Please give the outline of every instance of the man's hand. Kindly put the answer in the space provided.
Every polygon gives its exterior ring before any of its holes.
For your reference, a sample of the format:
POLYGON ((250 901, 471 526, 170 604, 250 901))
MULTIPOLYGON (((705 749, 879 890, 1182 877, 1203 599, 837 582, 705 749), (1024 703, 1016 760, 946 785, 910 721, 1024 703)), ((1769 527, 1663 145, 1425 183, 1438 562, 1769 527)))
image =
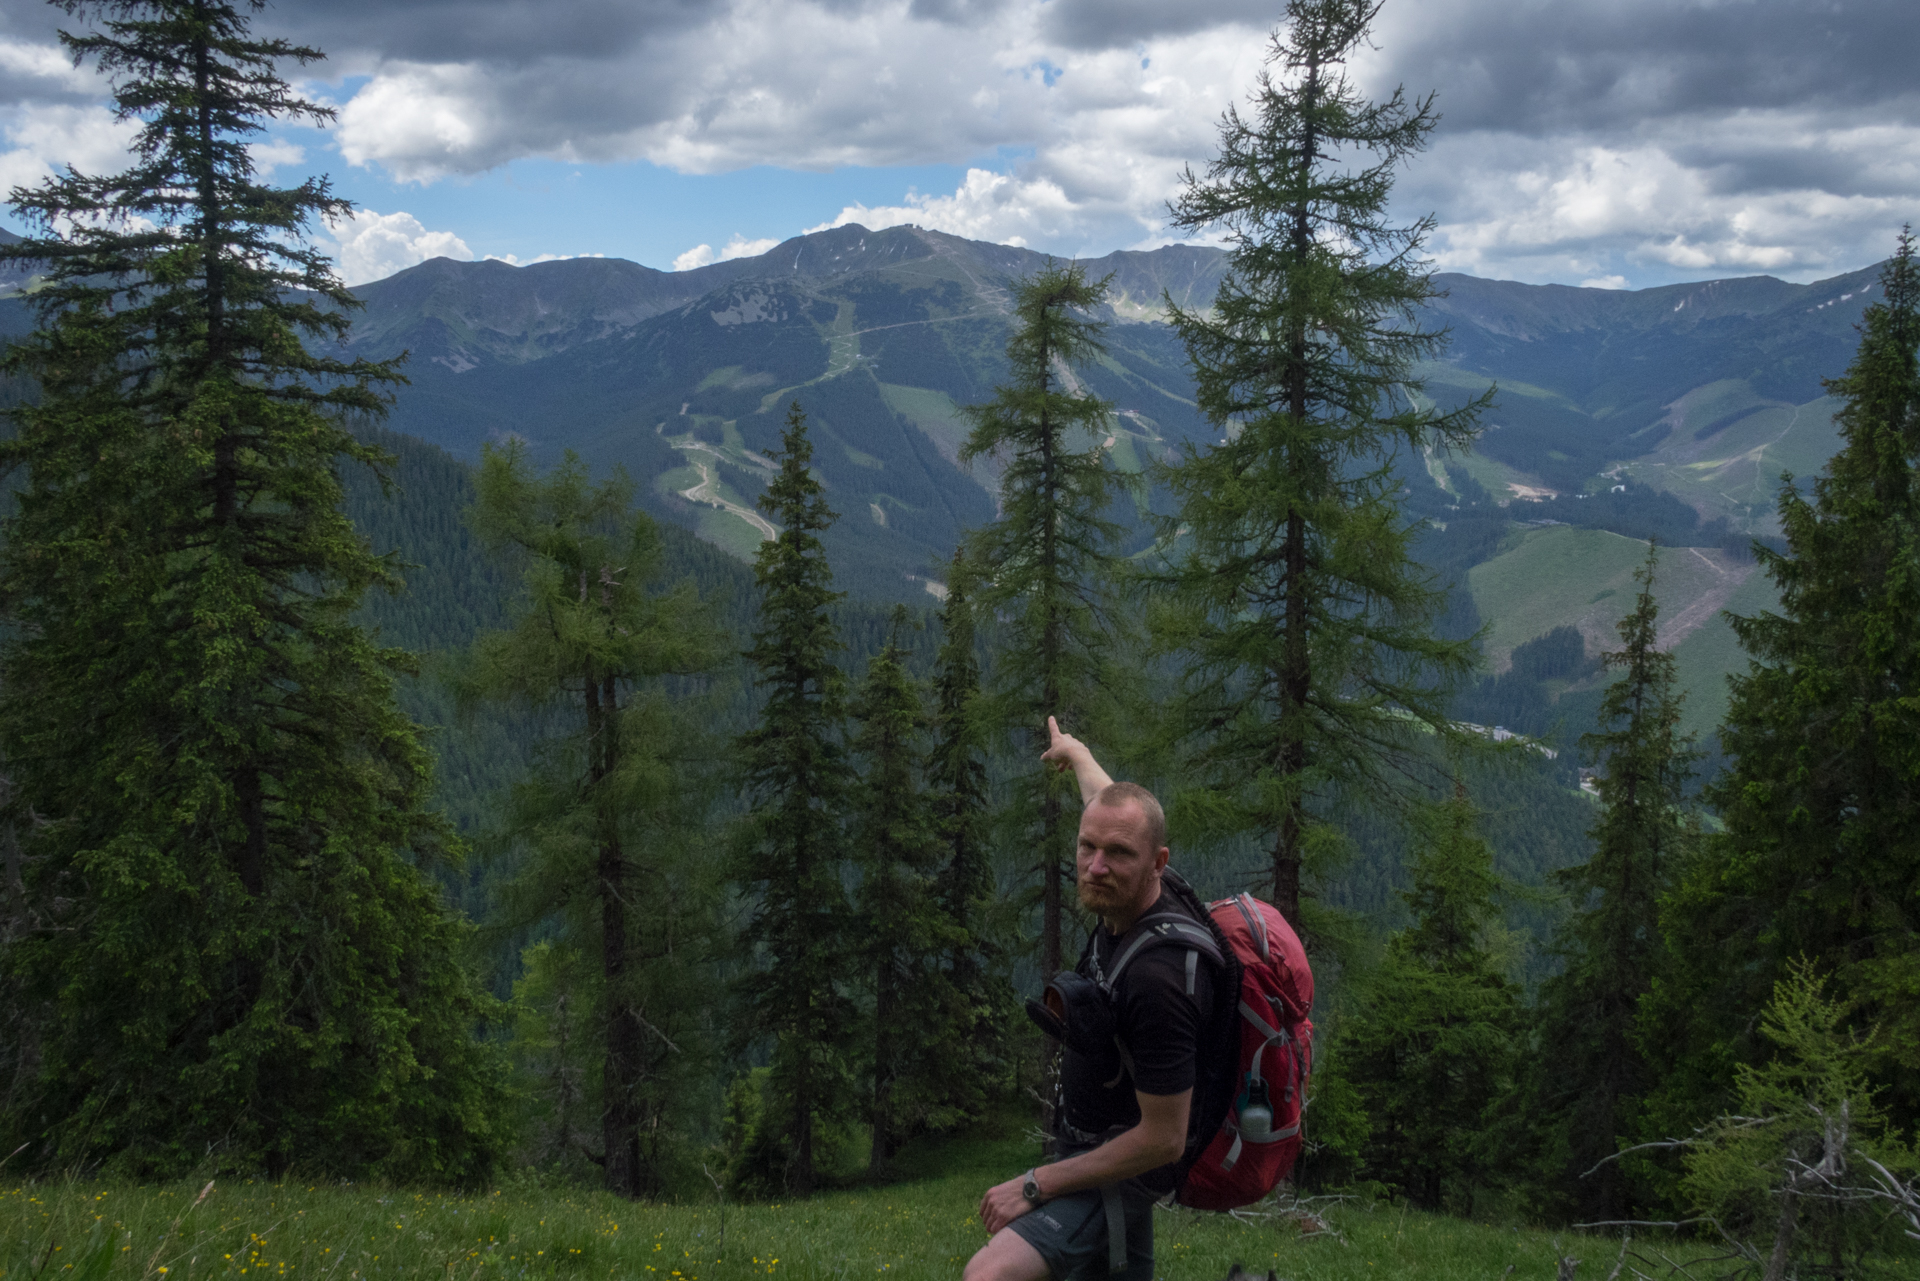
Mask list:
MULTIPOLYGON (((1180 1158, 1184 1150, 1193 1090, 1174 1095, 1150 1095, 1135 1091, 1141 1114, 1140 1123, 1106 1143, 1081 1154, 1034 1168, 1043 1201, 1135 1177, 1180 1158)), ((980 1203, 979 1218, 989 1234, 995 1234, 1032 1208, 1023 1195, 1024 1174, 987 1190, 980 1203)))
POLYGON ((1022 1191, 1025 1178, 1024 1174, 988 1189, 980 1203, 979 1214, 982 1223, 989 1235, 995 1234, 1032 1208, 1022 1191))
POLYGON ((1049 716, 1047 721, 1050 737, 1050 745, 1040 759, 1045 763, 1052 763, 1062 770, 1070 769, 1074 772, 1081 791, 1083 804, 1090 803, 1097 793, 1111 783, 1112 779, 1099 765, 1088 748, 1077 738, 1060 730, 1055 717, 1049 716))

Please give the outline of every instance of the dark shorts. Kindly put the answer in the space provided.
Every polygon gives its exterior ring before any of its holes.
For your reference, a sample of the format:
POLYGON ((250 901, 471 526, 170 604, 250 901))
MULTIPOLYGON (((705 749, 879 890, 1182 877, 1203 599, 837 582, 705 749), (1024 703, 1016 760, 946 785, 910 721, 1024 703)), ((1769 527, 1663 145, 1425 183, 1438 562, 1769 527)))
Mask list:
POLYGON ((1103 1194, 1097 1189, 1090 1189, 1050 1200, 1014 1220, 1009 1228, 1033 1246, 1048 1266, 1053 1281, 1083 1281, 1110 1276, 1128 1281, 1153 1281, 1153 1205, 1157 1195, 1130 1180, 1120 1186, 1125 1222, 1127 1265, 1124 1273, 1109 1272, 1110 1240, 1103 1194))

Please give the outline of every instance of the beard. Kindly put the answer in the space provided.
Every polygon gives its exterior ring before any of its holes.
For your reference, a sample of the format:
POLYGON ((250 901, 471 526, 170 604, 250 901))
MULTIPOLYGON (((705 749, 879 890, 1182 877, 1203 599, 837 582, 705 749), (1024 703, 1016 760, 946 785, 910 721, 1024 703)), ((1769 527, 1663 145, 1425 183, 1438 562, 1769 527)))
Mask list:
POLYGON ((1085 910, 1096 915, 1102 915, 1104 910, 1121 906, 1125 897, 1123 888, 1111 882, 1095 882, 1084 879, 1076 879, 1076 892, 1080 906, 1085 910))

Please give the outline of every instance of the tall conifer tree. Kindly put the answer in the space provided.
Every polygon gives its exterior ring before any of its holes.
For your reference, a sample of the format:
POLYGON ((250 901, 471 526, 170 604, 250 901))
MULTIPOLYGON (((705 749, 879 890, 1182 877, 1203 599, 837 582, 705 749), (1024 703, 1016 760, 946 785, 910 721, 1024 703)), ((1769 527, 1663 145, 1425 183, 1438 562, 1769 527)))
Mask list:
MULTIPOLYGON (((1879 277, 1882 298, 1865 309, 1857 354, 1844 376, 1828 382, 1843 443, 1807 496, 1788 476, 1778 502, 1786 551, 1755 546, 1762 568, 1780 589, 1780 610, 1731 619, 1750 664, 1730 679, 1732 698, 1721 741, 1734 764, 1707 792, 1726 823, 1676 898, 1670 928, 1685 977, 1658 1007, 1671 1021, 1660 1031, 1661 1042, 1683 1047, 1701 1094, 1724 1088, 1726 1063, 1764 1055, 1753 1021, 1794 959, 1809 959, 1859 1027, 1878 1024, 1890 1048, 1885 1079, 1896 1124, 1920 1120, 1920 1079, 1909 1068, 1920 1059, 1920 709, 1913 694, 1920 684, 1920 526, 1920 264, 1909 229, 1879 277)), ((1688 1111, 1707 1112, 1725 1100, 1707 1096, 1688 1111)))
POLYGON ((1634 610, 1618 623, 1623 649, 1604 655, 1604 663, 1622 672, 1601 701, 1598 731, 1583 737, 1582 748, 1603 771, 1595 778, 1603 807, 1590 860, 1556 874, 1575 908, 1554 939, 1565 968, 1542 985, 1539 1048, 1534 1064, 1535 1118, 1549 1136, 1546 1182, 1554 1197, 1583 1221, 1621 1221, 1649 1201, 1613 1156, 1633 1129, 1638 1100, 1653 1082, 1635 1034, 1639 1000, 1650 991, 1662 953, 1657 912, 1692 837, 1685 791, 1697 753, 1679 729, 1682 695, 1676 688, 1674 658, 1657 648, 1658 607, 1653 594, 1658 548, 1650 543, 1634 610))
POLYGON ((312 219, 348 211, 320 180, 278 189, 259 182, 247 146, 272 120, 326 122, 331 110, 295 97, 275 66, 317 60, 319 51, 250 36, 252 4, 216 0, 109 0, 61 7, 103 19, 98 30, 61 39, 111 75, 119 118, 138 123, 133 168, 111 176, 66 175, 11 195, 16 211, 44 234, 0 252, 46 264, 37 333, 8 355, 8 371, 39 381, 40 403, 17 411, 4 459, 24 474, 0 569, 11 626, 0 675, 0 728, 29 845, 27 879, 43 925, 5 958, 43 1002, 40 1096, 11 1120, 46 1162, 112 1161, 129 1173, 176 1173, 213 1157, 226 1166, 414 1178, 481 1178, 500 1137, 493 1059, 472 1037, 490 1007, 458 962, 459 931, 418 869, 449 853, 445 823, 426 809, 430 761, 391 695, 408 657, 379 647, 349 619, 366 589, 395 581, 341 515, 341 469, 389 461, 348 432, 345 418, 383 413, 393 367, 310 354, 307 339, 338 345, 358 304, 305 239, 312 219))
POLYGON ((1477 1192, 1501 1181, 1501 1125, 1493 1112, 1513 1088, 1520 992, 1502 973, 1491 948, 1499 923, 1500 882, 1465 788, 1456 787, 1451 798, 1416 811, 1412 890, 1402 895, 1414 914, 1414 924, 1393 936, 1380 969, 1365 981, 1357 1010, 1346 1017, 1330 1050, 1365 1111, 1370 1132, 1361 1149, 1364 1174, 1387 1184, 1419 1206, 1471 1214, 1477 1192))
POLYGON ((988 832, 989 786, 984 758, 988 734, 982 707, 971 572, 963 551, 956 551, 940 618, 942 639, 933 676, 932 745, 928 756, 927 783, 932 815, 944 851, 937 892, 953 931, 946 964, 954 1007, 937 1030, 944 1065, 944 1106, 957 1118, 983 1115, 997 1090, 1010 1084, 1015 1054, 1010 1031, 1017 1006, 1007 969, 1008 954, 1002 942, 1005 912, 999 908, 988 832))
POLYGON ((690 585, 662 595, 650 591, 662 561, 659 536, 651 519, 632 509, 632 485, 620 476, 595 486, 571 454, 546 478, 534 476, 522 444, 484 448, 472 524, 484 543, 522 569, 524 594, 510 628, 477 639, 458 679, 462 695, 508 701, 564 717, 569 728, 552 743, 540 770, 515 788, 504 833, 524 857, 502 894, 496 926, 519 931, 558 920, 556 946, 587 961, 551 958, 553 969, 594 973, 577 993, 596 1009, 589 1027, 599 1050, 600 1152, 587 1154, 603 1166, 607 1190, 631 1198, 660 1192, 664 1143, 683 1130, 676 1124, 703 1066, 696 1057, 710 1003, 704 984, 717 940, 717 888, 698 857, 702 791, 687 764, 696 738, 661 685, 661 677, 698 675, 717 661, 717 640, 704 626, 690 585))
POLYGON ((758 946, 758 964, 739 982, 752 1033, 774 1038, 774 1052, 756 1148, 747 1154, 742 1176, 805 1195, 817 1184, 820 1121, 847 1113, 856 1095, 849 1070, 856 1012, 849 985, 858 977, 849 936, 850 910, 842 877, 849 855, 844 827, 852 775, 844 741, 846 681, 832 659, 842 647, 828 609, 838 598, 819 535, 836 519, 810 466, 812 452, 804 413, 796 401, 790 408, 778 453, 768 452, 779 470, 759 500, 781 532, 761 545, 754 568, 761 595, 759 623, 746 657, 755 669, 764 700, 759 724, 740 739, 745 779, 753 807, 743 826, 735 876, 758 902, 746 936, 758 946))
POLYGON ((939 888, 950 919, 964 932, 951 959, 957 980, 965 987, 980 964, 986 910, 993 893, 993 872, 985 827, 989 798, 973 597, 974 587, 964 551, 955 552, 947 595, 940 614, 942 639, 934 676, 933 744, 928 759, 928 783, 937 831, 947 850, 939 888))
POLYGON ((1314 802, 1342 786, 1363 788, 1375 804, 1396 794, 1400 771, 1425 757, 1431 731, 1453 738, 1443 689, 1473 662, 1468 645, 1437 640, 1431 624, 1444 595, 1409 557, 1415 529, 1398 508, 1393 450, 1465 446, 1484 398, 1449 412, 1419 409, 1412 365, 1440 350, 1445 332, 1419 329, 1414 310, 1436 294, 1419 251, 1432 219, 1394 227, 1385 214, 1394 167, 1422 148, 1435 120, 1430 100, 1368 102, 1345 76, 1344 62, 1365 40, 1379 0, 1290 0, 1287 27, 1274 35, 1268 59, 1282 73, 1261 72, 1247 117, 1230 108, 1220 124, 1220 154, 1172 206, 1176 226, 1223 231, 1233 250, 1211 310, 1168 309, 1195 368, 1199 403, 1224 439, 1188 451, 1165 475, 1179 506, 1166 523, 1170 558, 1153 618, 1156 652, 1178 655, 1187 670, 1169 730, 1190 743, 1187 773, 1197 782, 1175 801, 1194 831, 1220 836, 1255 833, 1268 844, 1272 899, 1290 921, 1299 924, 1303 862, 1316 843, 1314 802))
POLYGON ((853 850, 862 877, 857 898, 860 946, 873 987, 870 1174, 884 1176, 893 1152, 912 1132, 948 1120, 940 1083, 952 1065, 944 1057, 956 1007, 945 956, 963 940, 936 891, 943 850, 922 782, 923 746, 928 720, 920 687, 907 669, 903 633, 908 625, 905 606, 895 606, 890 642, 875 656, 851 709, 857 728, 853 746, 860 759, 860 773, 853 790, 853 850))
MULTIPOLYGON (((978 584, 974 606, 1003 620, 1002 639, 988 678, 991 714, 999 728, 1044 746, 1046 718, 1053 714, 1066 726, 1084 726, 1106 703, 1112 650, 1126 630, 1111 601, 1117 527, 1102 516, 1120 481, 1102 449, 1102 431, 1112 406, 1077 389, 1070 372, 1098 356, 1100 325, 1086 314, 1105 298, 1106 281, 1088 282, 1081 265, 1049 263, 1015 289, 1015 328, 1007 349, 1011 377, 986 404, 966 407, 972 430, 960 453, 965 462, 992 454, 1003 459, 998 519, 969 536, 968 551, 978 584)), ((1079 808, 1070 775, 1036 765, 1019 779, 1014 803, 1026 846, 1039 857, 1041 916, 1040 963, 1044 974, 1061 969, 1066 905, 1064 894, 1079 808)))

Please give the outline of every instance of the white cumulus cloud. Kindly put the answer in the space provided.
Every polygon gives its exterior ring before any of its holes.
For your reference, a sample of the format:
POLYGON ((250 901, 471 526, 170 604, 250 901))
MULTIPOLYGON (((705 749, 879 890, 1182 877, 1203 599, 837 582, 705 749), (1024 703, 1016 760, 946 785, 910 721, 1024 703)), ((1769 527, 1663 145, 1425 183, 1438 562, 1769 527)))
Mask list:
POLYGON ((70 165, 84 174, 111 174, 128 168, 133 160, 129 150, 137 126, 116 121, 110 111, 101 106, 43 102, 21 104, 0 112, 0 134, 10 146, 0 153, 0 194, 18 186, 33 186, 70 165))
POLYGON ((970 169, 963 183, 951 195, 908 194, 905 205, 872 207, 861 204, 848 205, 832 220, 806 229, 809 233, 856 223, 876 230, 909 223, 973 239, 1023 246, 1034 236, 1071 232, 1080 215, 1075 203, 1057 183, 1045 177, 1024 180, 980 169, 970 169))
POLYGON ((603 253, 563 254, 544 252, 529 258, 523 259, 517 255, 510 253, 502 255, 491 254, 485 255, 485 260, 503 262, 516 267, 530 266, 553 261, 564 261, 580 258, 603 258, 607 256, 603 253))
POLYGON ((251 144, 247 148, 249 157, 255 167, 256 176, 263 181, 270 179, 276 169, 301 165, 306 161, 306 152, 303 147, 283 140, 273 139, 251 144))
POLYGON ((1402 199, 1441 211, 1431 249, 1445 269, 1534 280, 1580 280, 1627 276, 1685 279, 1741 274, 1768 274, 1807 279, 1855 268, 1892 250, 1892 233, 1920 202, 1920 130, 1852 129, 1835 122, 1823 127, 1800 112, 1778 111, 1703 123, 1650 126, 1638 137, 1613 146, 1599 139, 1529 139, 1490 130, 1442 138, 1431 157, 1416 170, 1402 199), (1824 182, 1819 173, 1796 172, 1789 156, 1778 161, 1775 181, 1749 185, 1731 180, 1726 171, 1736 158, 1757 148, 1801 149, 1829 152, 1850 175, 1844 184, 1824 182), (1719 159, 1701 164, 1701 151, 1719 159))
MULTIPOLYGON (((1077 50, 1050 41, 1038 0, 1011 0, 978 22, 935 21, 921 15, 926 5, 889 2, 826 5, 782 0, 732 0, 700 25, 677 27, 614 56, 553 49, 536 56, 455 62, 385 60, 342 109, 338 136, 343 157, 415 183, 469 175, 523 156, 598 163, 643 160, 688 173, 713 173, 760 165, 805 169, 977 162, 952 193, 919 193, 896 205, 849 206, 839 221, 916 222, 970 236, 1099 251, 1153 237, 1184 165, 1211 148, 1216 114, 1250 83, 1262 54, 1259 30, 1243 26, 1159 37, 1149 46, 1077 50), (999 150, 1017 155, 1009 173, 994 173, 976 161, 999 150)), ((680 255, 683 264, 722 260, 728 251, 711 245, 680 255)))
MULTIPOLYGON (((1164 208, 1187 164, 1203 167, 1215 151, 1218 113, 1246 96, 1283 5, 1276 0, 580 0, 445 0, 399 5, 372 0, 304 0, 263 10, 259 28, 328 49, 330 73, 352 87, 332 136, 344 161, 417 184, 473 175, 524 157, 611 164, 643 160, 692 175, 768 166, 824 172, 848 166, 952 165, 969 171, 954 188, 848 205, 829 222, 912 223, 1064 253, 1099 253, 1174 239, 1164 208)), ((1437 214, 1431 249, 1442 267, 1516 279, 1643 283, 1758 270, 1804 280, 1878 259, 1920 203, 1920 92, 1912 73, 1912 0, 1556 0, 1390 0, 1350 70, 1368 94, 1437 92, 1442 119, 1431 150, 1400 170, 1394 201, 1402 220, 1437 214)), ((36 0, 0 0, 0 127, 13 149, 0 156, 0 176, 43 173, 51 152, 19 141, 22 106, 84 108, 101 96, 92 70, 75 71, 50 39, 57 17, 36 0)), ((721 260, 728 250, 707 245, 681 255, 682 264, 721 260)), ((794 215, 795 230, 833 207, 794 215)))
POLYGON ((478 171, 512 157, 502 154, 482 164, 464 163, 508 122, 495 118, 497 103, 485 92, 486 76, 476 67, 454 65, 418 65, 405 63, 385 68, 339 109, 339 150, 350 164, 380 163, 403 181, 430 181, 453 173, 478 171))
POLYGON ((69 54, 56 44, 0 35, 0 102, 66 97, 84 99, 102 96, 105 91, 104 83, 92 67, 75 67, 69 54))
POLYGON ((430 231, 413 215, 403 212, 384 214, 362 208, 332 225, 335 258, 341 277, 349 286, 373 282, 437 256, 472 261, 473 253, 461 238, 450 231, 430 231))
POLYGON ((684 271, 718 262, 764 254, 780 243, 776 238, 766 238, 749 240, 736 233, 717 252, 707 243, 699 244, 675 257, 672 267, 673 271, 684 271))

